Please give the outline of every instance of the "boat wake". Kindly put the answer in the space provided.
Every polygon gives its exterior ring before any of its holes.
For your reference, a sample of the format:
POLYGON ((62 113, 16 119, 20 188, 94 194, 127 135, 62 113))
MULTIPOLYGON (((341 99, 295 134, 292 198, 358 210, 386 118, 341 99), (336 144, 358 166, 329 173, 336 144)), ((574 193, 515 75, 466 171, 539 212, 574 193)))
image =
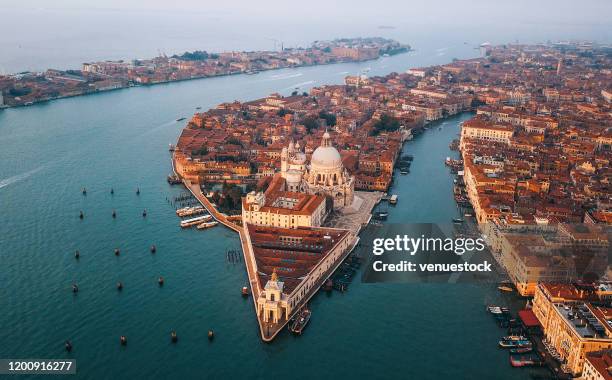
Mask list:
POLYGON ((173 125, 179 123, 175 120, 173 120, 156 126, 148 130, 144 133, 138 136, 139 137, 141 137, 146 136, 162 129, 173 125))
POLYGON ((314 79, 309 81, 301 82, 288 87, 283 90, 286 90, 298 88, 303 86, 308 85, 315 83, 314 79))
POLYGON ((23 173, 10 177, 0 180, 0 189, 21 181, 26 179, 33 175, 34 174, 42 170, 45 166, 44 165, 39 167, 23 173))
POLYGON ((294 78, 299 77, 303 75, 302 73, 294 73, 290 74, 279 74, 271 75, 269 79, 266 79, 270 81, 275 80, 281 80, 294 78))

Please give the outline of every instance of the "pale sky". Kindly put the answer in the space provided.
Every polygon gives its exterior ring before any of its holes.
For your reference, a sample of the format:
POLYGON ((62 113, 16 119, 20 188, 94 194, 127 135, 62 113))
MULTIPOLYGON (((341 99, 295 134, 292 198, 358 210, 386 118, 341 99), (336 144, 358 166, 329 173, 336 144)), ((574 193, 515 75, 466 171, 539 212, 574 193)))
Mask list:
POLYGON ((596 25, 609 24, 612 17, 612 0, 468 0, 431 0, 423 1, 401 0, 304 0, 300 1, 282 0, 245 0, 225 1, 179 0, 102 0, 94 1, 72 0, 1 0, 0 8, 27 9, 43 8, 48 9, 117 10, 179 12, 200 12, 208 14, 229 15, 240 17, 284 18, 293 19, 316 18, 320 20, 350 20, 360 22, 375 20, 379 22, 387 21, 392 22, 408 21, 418 24, 444 23, 465 24, 495 24, 501 22, 505 24, 543 22, 549 24, 583 25, 587 24, 596 25))
POLYGON ((567 40, 589 40, 604 43, 612 43, 612 0, 431 0, 423 1, 401 0, 248 0, 223 1, 187 0, 0 0, 0 73, 18 72, 22 70, 41 70, 47 68, 75 68, 89 60, 147 58, 162 52, 171 54, 198 49, 217 52, 232 50, 266 50, 278 48, 282 39, 284 47, 307 47, 315 40, 325 40, 343 37, 378 36, 392 38, 420 49, 441 49, 458 45, 477 45, 483 42, 500 43, 516 42, 527 43, 567 40))

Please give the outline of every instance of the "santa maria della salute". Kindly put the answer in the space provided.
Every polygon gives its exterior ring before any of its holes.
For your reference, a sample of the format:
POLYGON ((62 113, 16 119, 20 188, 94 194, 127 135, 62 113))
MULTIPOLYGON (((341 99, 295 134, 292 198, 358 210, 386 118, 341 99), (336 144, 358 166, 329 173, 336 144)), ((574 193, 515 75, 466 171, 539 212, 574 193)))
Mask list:
POLYGON ((281 176, 286 180, 287 190, 326 196, 333 200, 333 208, 338 209, 352 205, 354 194, 354 179, 343 166, 340 154, 337 149, 333 147, 329 133, 325 132, 320 146, 313 152, 310 165, 306 166, 306 156, 301 150, 299 144, 290 143, 288 148, 283 148, 281 155, 281 176))
POLYGON ((283 148, 281 154, 281 171, 273 177, 265 192, 251 192, 243 200, 243 217, 244 223, 277 227, 293 228, 304 227, 317 227, 322 225, 327 215, 332 211, 344 212, 350 210, 355 206, 354 185, 355 180, 343 166, 340 154, 336 148, 332 146, 330 134, 326 131, 322 138, 321 145, 313 152, 310 164, 307 164, 307 158, 299 143, 290 142, 288 147, 283 148))

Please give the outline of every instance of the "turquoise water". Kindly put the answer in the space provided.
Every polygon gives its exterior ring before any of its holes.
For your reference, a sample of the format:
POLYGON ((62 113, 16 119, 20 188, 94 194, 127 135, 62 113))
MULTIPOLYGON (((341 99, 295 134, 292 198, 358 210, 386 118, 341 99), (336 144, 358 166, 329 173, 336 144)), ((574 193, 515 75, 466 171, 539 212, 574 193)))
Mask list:
MULTIPOLYGON (((272 344, 261 343, 251 301, 239 297, 246 276, 243 264, 227 264, 224 251, 239 244, 235 233, 220 227, 204 231, 182 230, 167 199, 183 191, 164 181, 171 168, 167 144, 175 141, 185 122, 174 121, 181 116, 189 117, 198 105, 206 109, 220 102, 261 97, 277 90, 284 94, 324 83, 341 83, 343 76, 368 70, 371 75, 444 61, 444 57, 417 52, 371 62, 265 72, 254 76, 234 76, 131 89, 0 111, 0 348, 0 358, 76 358, 79 378, 282 378, 387 378, 392 376, 423 379, 454 378, 524 379, 530 371, 509 368, 507 353, 496 348, 496 341, 502 334, 482 306, 500 296, 495 289, 468 285, 362 284, 356 279, 346 294, 319 295, 312 300, 313 319, 300 339, 283 332, 272 344), (67 355, 62 344, 66 338, 73 341, 74 351, 67 355), (168 333, 176 328, 180 342, 171 345, 168 333), (210 343, 206 337, 208 329, 215 329, 216 339, 210 343), (119 335, 128 336, 128 347, 119 346, 119 335), (69 285, 77 281, 80 292, 74 296, 69 285), (114 289, 117 280, 125 283, 122 293, 114 289), (165 277, 164 287, 157 286, 157 276, 165 277), (155 256, 148 251, 151 244, 158 246, 155 256), (79 249, 82 257, 77 262, 72 255, 79 249), (115 247, 122 249, 119 258, 112 253, 115 247), (80 210, 85 211, 84 221, 77 218, 80 210), (81 187, 87 187, 87 196, 81 195, 81 187), (118 218, 110 218, 114 208, 118 218)), ((468 114, 447 120, 405 146, 405 151, 416 156, 409 176, 399 176, 392 191, 400 195, 399 205, 391 209, 390 222, 447 222, 457 213, 452 198, 452 180, 442 160, 449 155, 448 144, 459 131, 458 125, 468 114)), ((473 50, 453 52, 458 57, 473 55, 473 50)))

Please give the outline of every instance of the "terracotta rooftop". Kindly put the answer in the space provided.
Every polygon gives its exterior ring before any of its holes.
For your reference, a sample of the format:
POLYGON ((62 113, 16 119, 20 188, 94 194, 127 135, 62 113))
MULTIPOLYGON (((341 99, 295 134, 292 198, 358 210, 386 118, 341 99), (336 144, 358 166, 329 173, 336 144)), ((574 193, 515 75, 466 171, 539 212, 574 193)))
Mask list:
POLYGON ((257 226, 248 224, 247 229, 252 245, 257 267, 257 272, 261 286, 266 284, 275 269, 280 280, 284 282, 284 292, 288 294, 292 292, 316 265, 328 255, 333 248, 337 244, 348 235, 348 231, 339 229, 321 228, 299 228, 295 229, 257 226))

